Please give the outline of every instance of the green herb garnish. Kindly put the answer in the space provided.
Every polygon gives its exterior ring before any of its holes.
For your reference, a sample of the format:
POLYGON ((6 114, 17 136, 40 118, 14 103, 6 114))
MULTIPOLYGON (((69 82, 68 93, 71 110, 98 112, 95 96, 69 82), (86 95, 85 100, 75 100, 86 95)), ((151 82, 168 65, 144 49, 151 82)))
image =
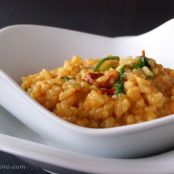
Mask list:
POLYGON ((151 67, 149 63, 147 58, 142 56, 140 56, 139 61, 138 63, 133 65, 133 69, 136 69, 141 68, 145 66, 151 69, 151 67))
POLYGON ((137 69, 142 68, 144 72, 147 76, 147 78, 152 78, 154 75, 151 67, 149 63, 148 58, 144 56, 140 56, 139 59, 138 63, 133 65, 133 69, 137 69))
POLYGON ((60 78, 64 80, 64 81, 68 81, 72 79, 73 78, 67 77, 69 76, 65 76, 60 78))
POLYGON ((138 63, 133 65, 133 69, 135 69, 142 68, 144 65, 144 58, 142 57, 140 57, 138 63))
POLYGON ((116 95, 119 96, 120 96, 120 94, 124 92, 124 79, 125 65, 120 69, 119 75, 119 79, 115 84, 114 82, 114 86, 116 90, 116 95))
MULTIPOLYGON (((119 60, 121 59, 117 56, 109 56, 107 57, 106 57, 102 59, 98 62, 94 68, 94 72, 99 70, 99 69, 104 62, 108 60, 119 60)), ((116 67, 114 64, 113 66, 116 67)), ((112 67, 112 66, 111 66, 111 67, 112 67)))

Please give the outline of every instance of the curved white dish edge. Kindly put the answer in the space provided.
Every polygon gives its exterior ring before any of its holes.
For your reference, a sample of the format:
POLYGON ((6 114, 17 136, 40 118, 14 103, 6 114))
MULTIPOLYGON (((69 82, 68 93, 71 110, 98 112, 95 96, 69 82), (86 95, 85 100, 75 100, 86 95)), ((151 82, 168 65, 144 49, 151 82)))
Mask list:
MULTIPOLYGON (((149 169, 150 174, 151 173, 169 173, 173 171, 174 171, 174 169, 172 166, 172 160, 174 157, 174 152, 172 151, 169 153, 154 157, 141 159, 137 160, 126 160, 108 159, 92 157, 69 152, 67 152, 60 150, 59 149, 41 145, 30 142, 25 141, 4 135, 0 135, 1 140, 3 140, 0 144, 0 148, 5 151, 8 152, 24 157, 38 161, 50 164, 51 165, 57 165, 66 167, 71 168, 77 170, 89 172, 97 172, 101 173, 102 170, 104 174, 105 173, 116 173, 117 170, 119 174, 120 173, 124 173, 128 172, 137 173, 142 173, 144 167, 145 173, 147 173, 149 169), (38 149, 42 153, 37 153, 37 151, 35 151, 34 156, 30 155, 31 153, 34 149, 38 149), (22 151, 20 150, 21 145, 26 145, 27 148, 22 151), (54 155, 55 155, 57 160, 60 160, 59 164, 53 160, 54 155), (105 161, 107 163, 108 167, 108 168, 104 165, 105 161), (28 152, 28 151, 30 147, 31 152, 28 152), (84 166, 80 163, 84 162, 84 166), (97 169, 97 165, 99 165, 99 169, 97 169), (81 165, 78 166, 78 161, 81 165), (126 168, 124 168, 118 166, 123 166, 122 165, 126 168), (96 164, 94 164, 95 159, 96 160, 96 164), (15 146, 11 145, 12 142, 15 146), (73 158, 70 160, 71 156, 73 158), (92 164, 89 162, 92 161, 92 164), (140 168, 138 167, 140 164, 140 168), (65 159, 65 161, 62 160, 65 159), (70 164, 67 163, 70 162, 70 164), (56 156, 55 154, 56 151, 56 156), (67 166, 65 165, 68 164, 67 166), (111 166, 109 165, 112 164, 111 166), (128 166, 126 165, 129 164, 128 166)), ((173 25, 174 23, 173 19, 167 23, 170 24, 173 22, 173 25)), ((167 27, 166 23, 163 27, 167 27)), ((149 31, 148 36, 150 33, 149 31)), ((160 28, 157 29, 160 30, 160 28)))
POLYGON ((38 165, 47 169, 51 169, 50 166, 54 166, 54 171, 56 172, 55 166, 59 167, 58 166, 66 168, 83 172, 95 173, 106 174, 143 174, 152 173, 150 174, 156 173, 161 174, 170 173, 174 171, 173 161, 174 157, 174 151, 169 152, 164 154, 147 158, 135 159, 112 159, 93 157, 72 152, 65 151, 60 149, 33 142, 31 142, 17 138, 8 136, 6 135, 0 134, 1 143, 0 144, 0 149, 6 152, 26 158, 29 160, 34 160, 38 165))

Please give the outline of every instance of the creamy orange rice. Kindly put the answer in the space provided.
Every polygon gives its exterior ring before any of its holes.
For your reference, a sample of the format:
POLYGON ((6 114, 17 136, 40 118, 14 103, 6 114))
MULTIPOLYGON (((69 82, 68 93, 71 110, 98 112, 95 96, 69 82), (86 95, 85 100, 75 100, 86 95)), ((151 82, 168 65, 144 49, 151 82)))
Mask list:
POLYGON ((142 55, 135 58, 130 57, 123 59, 113 56, 109 56, 109 58, 101 59, 97 58, 93 59, 82 59, 78 56, 73 56, 71 60, 66 60, 62 66, 51 70, 44 69, 39 73, 27 76, 22 78, 22 88, 27 91, 29 95, 50 111, 65 120, 81 126, 95 128, 104 128, 113 127, 137 123, 151 120, 172 114, 174 113, 174 71, 157 64, 155 60, 145 57, 144 51, 142 55))

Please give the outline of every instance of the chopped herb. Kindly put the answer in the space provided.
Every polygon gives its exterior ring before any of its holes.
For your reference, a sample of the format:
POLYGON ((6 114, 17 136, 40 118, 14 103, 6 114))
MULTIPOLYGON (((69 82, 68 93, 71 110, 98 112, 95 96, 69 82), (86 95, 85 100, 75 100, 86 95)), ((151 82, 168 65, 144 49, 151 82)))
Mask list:
POLYGON ((69 76, 65 76, 60 78, 66 81, 68 81, 72 79, 73 78, 67 77, 69 76))
POLYGON ((125 65, 120 69, 119 75, 119 79, 118 82, 115 83, 114 86, 116 90, 116 95, 118 96, 122 93, 124 92, 124 79, 125 65))
POLYGON ((121 67, 123 68, 120 69, 120 77, 122 78, 124 74, 125 70, 125 65, 121 67))
POLYGON ((133 69, 136 69, 141 68, 145 65, 144 60, 144 58, 142 57, 140 57, 138 63, 133 65, 133 69))
POLYGON ((144 57, 144 62, 145 66, 146 66, 151 70, 152 69, 149 63, 148 58, 144 57))
MULTIPOLYGON (((105 61, 110 60, 119 60, 121 59, 117 56, 109 56, 107 57, 106 57, 102 59, 98 62, 94 68, 94 72, 99 70, 101 66, 105 61)), ((113 67, 116 67, 118 65, 113 65, 113 67)), ((112 66, 111 65, 111 67, 112 67, 112 66)))
POLYGON ((147 76, 147 78, 152 78, 154 75, 152 70, 151 65, 150 65, 147 57, 145 57, 145 52, 142 52, 142 56, 139 57, 139 59, 138 63, 133 65, 133 69, 137 69, 142 68, 144 72, 147 76))
POLYGON ((133 69, 136 69, 141 68, 145 66, 146 66, 151 69, 151 67, 149 63, 147 58, 142 56, 140 56, 139 61, 138 63, 133 65, 133 69))

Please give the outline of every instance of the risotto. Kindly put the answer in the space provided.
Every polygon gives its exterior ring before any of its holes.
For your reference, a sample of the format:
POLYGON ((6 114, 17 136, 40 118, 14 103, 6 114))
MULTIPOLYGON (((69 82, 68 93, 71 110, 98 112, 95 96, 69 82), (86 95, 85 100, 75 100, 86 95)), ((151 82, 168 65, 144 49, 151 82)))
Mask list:
POLYGON ((73 56, 71 60, 66 60, 62 66, 51 70, 44 69, 39 73, 27 76, 22 78, 22 88, 27 91, 29 95, 50 111, 63 119, 75 124, 86 127, 97 128, 106 128, 138 123, 160 118, 174 113, 174 70, 166 68, 159 64, 153 59, 145 57, 145 51, 142 51, 142 55, 134 58, 130 57, 122 59, 116 56, 108 56, 104 58, 86 59, 87 60, 82 59, 78 56, 73 56))

